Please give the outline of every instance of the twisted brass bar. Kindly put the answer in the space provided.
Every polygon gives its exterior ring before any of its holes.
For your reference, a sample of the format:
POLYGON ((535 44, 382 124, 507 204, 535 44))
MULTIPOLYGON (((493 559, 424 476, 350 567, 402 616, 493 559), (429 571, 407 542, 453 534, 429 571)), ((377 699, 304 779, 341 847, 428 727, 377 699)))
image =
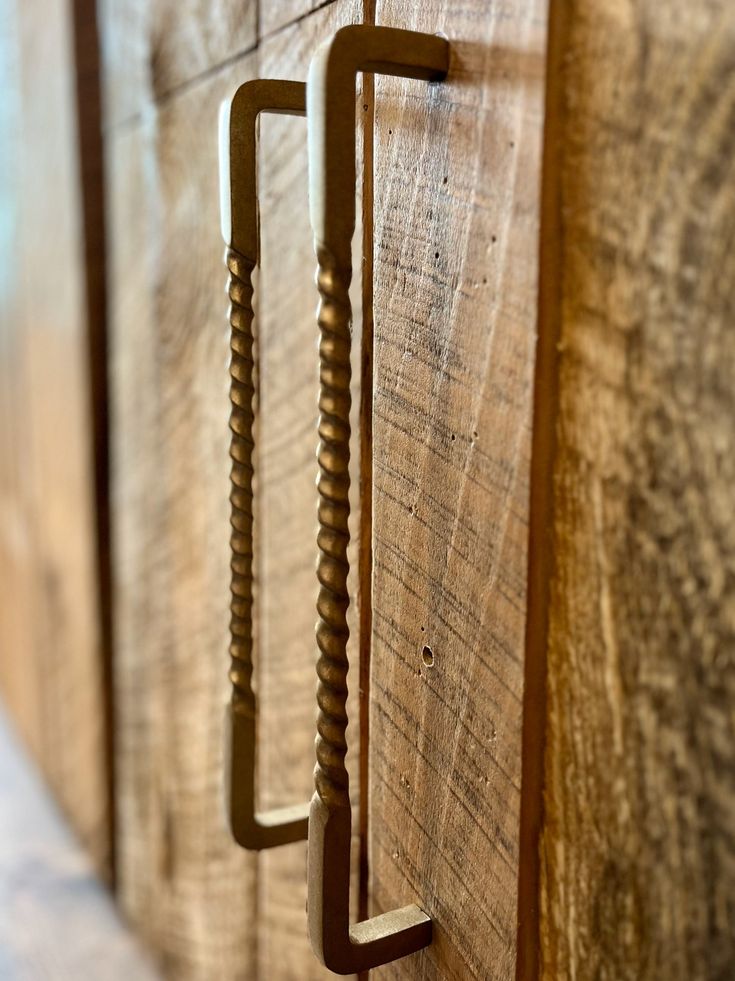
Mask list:
POLYGON ((340 974, 359 973, 417 951, 431 942, 432 921, 420 907, 412 905, 349 926, 351 809, 346 761, 348 630, 346 616, 348 606, 349 482, 351 310, 348 291, 352 273, 351 242, 355 227, 355 78, 357 71, 372 71, 430 80, 443 78, 448 68, 448 42, 440 37, 389 28, 355 25, 341 29, 313 56, 307 89, 309 137, 310 207, 318 261, 320 351, 319 489, 318 578, 320 585, 318 604, 318 732, 316 744, 315 790, 309 815, 308 896, 309 933, 314 952, 329 969, 340 974))
POLYGON ((253 665, 253 398, 253 273, 259 258, 258 212, 256 189, 256 121, 260 111, 301 115, 305 112, 305 84, 282 80, 255 80, 241 85, 221 119, 221 150, 223 170, 223 234, 228 245, 226 261, 229 272, 230 322, 231 327, 230 402, 231 510, 230 659, 231 700, 228 708, 227 793, 230 824, 235 841, 249 849, 263 849, 306 838, 308 822, 308 806, 303 804, 256 813, 256 701, 252 685, 253 665))
POLYGON ((255 718, 255 698, 252 686, 252 621, 253 587, 252 567, 253 493, 253 426, 254 422, 253 343, 252 273, 255 264, 229 248, 225 256, 230 275, 228 285, 231 330, 230 393, 231 523, 231 558, 230 649, 231 663, 229 675, 232 685, 231 709, 234 715, 255 718))
POLYGON ((322 246, 318 246, 318 271, 320 348, 319 442, 318 452, 319 530, 317 539, 320 552, 317 570, 319 584, 317 638, 320 655, 317 665, 318 684, 317 695, 318 708, 315 780, 316 793, 328 807, 349 807, 349 779, 345 764, 347 715, 346 703, 348 662, 346 648, 349 632, 346 616, 349 600, 347 585, 349 532, 350 388, 350 302, 348 293, 351 270, 339 271, 332 255, 322 246))

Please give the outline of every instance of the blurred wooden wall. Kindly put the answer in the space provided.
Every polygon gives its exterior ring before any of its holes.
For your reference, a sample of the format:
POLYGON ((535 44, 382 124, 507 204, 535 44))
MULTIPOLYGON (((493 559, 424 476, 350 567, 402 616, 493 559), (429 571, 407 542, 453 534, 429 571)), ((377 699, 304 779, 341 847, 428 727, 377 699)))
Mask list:
POLYGON ((529 979, 721 979, 735 977, 735 524, 733 520, 735 449, 735 155, 735 7, 732 3, 640 0, 551 0, 541 258, 542 272, 532 485, 524 786, 527 870, 521 885, 521 977, 529 979), (538 868, 530 861, 536 834, 538 868))
POLYGON ((53 0, 40 4, 0 0, 0 407, 0 693, 20 733, 33 753, 61 804, 103 875, 110 870, 110 816, 106 696, 105 557, 100 551, 98 492, 104 480, 104 303, 101 184, 94 184, 101 162, 97 103, 94 4, 53 0), (88 29, 84 40, 75 31, 75 18, 88 29))

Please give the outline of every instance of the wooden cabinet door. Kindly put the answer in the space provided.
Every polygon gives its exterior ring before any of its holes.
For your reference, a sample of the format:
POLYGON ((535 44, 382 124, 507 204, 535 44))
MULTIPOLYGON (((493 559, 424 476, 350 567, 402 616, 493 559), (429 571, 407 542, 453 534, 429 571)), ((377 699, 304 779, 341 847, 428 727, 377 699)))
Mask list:
POLYGON ((538 921, 528 947, 529 976, 683 981, 732 977, 735 963, 735 715, 735 539, 733 522, 735 333, 733 329, 735 192, 733 52, 735 48, 735 6, 711 0, 693 6, 685 2, 583 3, 552 3, 546 148, 532 534, 537 539, 529 572, 529 667, 546 678, 546 715, 537 714, 532 741, 544 787, 533 789, 539 818, 538 921))
POLYGON ((478 1, 458 6, 439 0, 417 5, 400 0, 378 0, 376 23, 446 34, 452 45, 448 80, 427 90, 420 82, 375 78, 373 274, 374 282, 372 653, 370 674, 369 891, 373 913, 416 901, 433 917, 434 940, 428 949, 375 971, 378 978, 513 978, 515 967, 531 411, 536 329, 537 253, 547 4, 534 1, 496 7, 478 1))
MULTIPOLYGON (((215 5, 109 3, 103 32, 107 56, 107 157, 110 212, 111 378, 113 397, 113 472, 119 893, 125 912, 157 956, 167 975, 179 979, 316 979, 328 976, 310 950, 305 928, 306 854, 303 842, 255 855, 236 846, 225 823, 223 758, 229 639, 229 440, 227 280, 219 218, 217 117, 219 104, 249 78, 276 77, 304 80, 316 45, 345 23, 362 21, 362 3, 342 0, 306 16, 289 16, 267 35, 256 29, 255 4, 229 2, 215 5)), ((265 117, 260 122, 259 175, 262 259, 256 287, 259 390, 256 405, 255 501, 256 683, 259 706, 259 793, 263 808, 299 802, 311 796, 315 707, 315 445, 317 368, 313 245, 308 219, 305 120, 265 117)))
MULTIPOLYGON (((107 149, 110 219, 119 888, 123 906, 172 978, 327 978, 308 947, 305 916, 306 849, 303 842, 255 855, 232 842, 223 811, 223 712, 227 691, 229 568, 227 329, 218 213, 216 120, 218 103, 254 76, 304 79, 316 46, 343 24, 368 22, 447 34, 453 47, 449 81, 438 86, 367 77, 359 81, 355 117, 363 160, 356 192, 363 200, 363 227, 355 238, 354 330, 353 513, 349 762, 355 831, 352 919, 414 901, 426 908, 436 927, 429 950, 375 971, 377 977, 509 979, 514 972, 531 378, 533 367, 545 5, 531 0, 502 15, 476 0, 458 12, 448 3, 338 1, 316 10, 288 1, 255 11, 255 4, 116 4, 102 4, 107 71, 107 149)), ((307 210, 305 121, 264 117, 260 123, 259 187, 262 261, 256 284, 257 320, 255 563, 260 792, 264 807, 295 803, 311 795, 315 700, 316 419, 317 363, 313 248, 307 210)))

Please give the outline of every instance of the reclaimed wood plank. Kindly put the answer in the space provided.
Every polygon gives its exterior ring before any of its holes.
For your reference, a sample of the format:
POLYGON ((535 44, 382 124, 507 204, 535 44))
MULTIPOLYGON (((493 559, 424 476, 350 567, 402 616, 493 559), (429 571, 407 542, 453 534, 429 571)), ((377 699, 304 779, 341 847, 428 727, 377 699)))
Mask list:
POLYGON ((260 0, 259 19, 259 39, 265 39, 281 30, 296 21, 309 18, 310 14, 325 7, 336 0, 260 0))
POLYGON ((512 978, 515 968, 530 431, 538 275, 539 193, 546 29, 546 5, 534 0, 511 7, 472 2, 459 7, 439 0, 418 7, 400 0, 379 0, 375 23, 446 34, 452 44, 449 78, 436 86, 376 77, 374 157, 374 490, 369 841, 370 845, 370 896, 375 914, 414 901, 431 915, 435 934, 430 948, 375 971, 379 978, 512 978))
POLYGON ((255 48, 257 25, 257 0, 155 0, 100 0, 101 39, 105 72, 105 117, 108 126, 138 116, 174 90, 239 55, 255 48))
POLYGON ((735 10, 719 2, 660 5, 640 0, 633 3, 553 3, 548 143, 546 156, 541 330, 546 354, 539 364, 536 446, 550 466, 535 477, 534 557, 529 656, 546 679, 546 717, 531 734, 542 773, 539 916, 530 940, 526 978, 726 978, 735 962, 735 850, 731 831, 735 792, 733 701, 735 694, 735 540, 732 521, 734 340, 732 235, 735 224, 733 51, 735 10))

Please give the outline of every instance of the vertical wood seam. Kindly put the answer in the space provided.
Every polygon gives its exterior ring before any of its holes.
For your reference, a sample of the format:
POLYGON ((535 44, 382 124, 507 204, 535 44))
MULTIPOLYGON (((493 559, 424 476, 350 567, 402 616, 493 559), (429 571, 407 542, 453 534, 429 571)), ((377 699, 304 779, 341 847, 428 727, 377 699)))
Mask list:
POLYGON ((564 0, 550 0, 545 81, 545 109, 541 184, 541 206, 539 244, 538 325, 534 380, 530 482, 528 567, 522 735, 520 835, 519 840, 518 918, 516 981, 537 981, 540 975, 540 841, 543 813, 544 756, 546 712, 547 641, 550 586, 553 564, 552 540, 553 478, 558 407, 558 346, 561 322, 561 238, 562 231, 560 185, 563 119, 563 55, 567 9, 564 0))
POLYGON ((84 287, 89 395, 92 420, 92 457, 97 585, 100 675, 104 734, 104 756, 106 801, 107 867, 102 870, 114 889, 116 878, 116 855, 114 645, 111 545, 108 357, 105 202, 101 80, 97 10, 95 0, 74 0, 71 15, 72 23, 79 178, 81 209, 81 231, 84 261, 84 287))

